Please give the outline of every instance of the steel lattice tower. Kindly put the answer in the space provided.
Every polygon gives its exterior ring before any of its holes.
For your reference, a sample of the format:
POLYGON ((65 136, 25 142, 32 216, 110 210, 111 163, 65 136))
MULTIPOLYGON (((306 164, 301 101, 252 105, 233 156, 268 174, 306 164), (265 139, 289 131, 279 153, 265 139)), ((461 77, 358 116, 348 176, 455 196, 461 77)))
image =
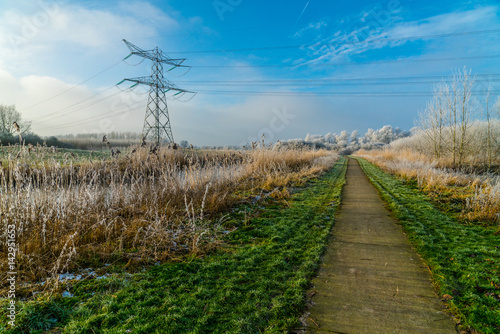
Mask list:
POLYGON ((157 47, 152 50, 143 50, 124 39, 123 40, 131 52, 124 60, 134 55, 136 55, 152 61, 151 71, 151 75, 147 77, 129 78, 122 80, 118 85, 126 81, 135 83, 131 88, 141 84, 150 86, 149 93, 144 122, 142 137, 144 141, 150 139, 158 144, 164 141, 171 143, 174 142, 167 105, 166 93, 170 91, 176 91, 175 96, 184 93, 193 93, 177 87, 163 76, 163 65, 166 64, 172 66, 168 71, 170 71, 178 67, 189 67, 182 64, 186 59, 174 59, 170 58, 157 47))

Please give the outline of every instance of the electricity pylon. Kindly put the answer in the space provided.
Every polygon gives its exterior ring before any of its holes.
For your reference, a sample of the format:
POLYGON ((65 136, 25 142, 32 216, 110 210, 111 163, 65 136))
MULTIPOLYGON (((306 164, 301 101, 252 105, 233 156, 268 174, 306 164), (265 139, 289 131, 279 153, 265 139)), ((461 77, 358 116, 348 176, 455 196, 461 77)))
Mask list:
POLYGON ((135 83, 130 88, 134 87, 141 84, 150 86, 148 101, 147 103, 142 136, 143 141, 151 139, 158 144, 165 140, 165 141, 173 144, 174 140, 171 128, 166 96, 166 92, 175 91, 174 96, 184 93, 194 93, 189 91, 179 88, 168 80, 164 78, 163 69, 163 64, 173 66, 168 71, 172 70, 179 67, 190 67, 181 64, 187 59, 174 59, 170 58, 157 47, 152 50, 143 50, 124 39, 123 40, 131 52, 124 60, 134 55, 136 55, 152 61, 151 72, 151 76, 132 78, 127 78, 118 83, 118 85, 126 81, 135 83))

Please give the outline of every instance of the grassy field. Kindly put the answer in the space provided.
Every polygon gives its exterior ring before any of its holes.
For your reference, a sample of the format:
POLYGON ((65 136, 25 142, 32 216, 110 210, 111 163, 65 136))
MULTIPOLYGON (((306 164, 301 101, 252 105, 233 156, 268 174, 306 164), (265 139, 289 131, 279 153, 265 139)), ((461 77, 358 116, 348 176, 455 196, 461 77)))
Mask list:
POLYGON ((453 213, 438 210, 428 197, 419 189, 417 183, 389 175, 365 160, 357 158, 371 181, 379 191, 394 215, 401 223, 414 246, 429 266, 440 293, 458 319, 464 329, 493 334, 500 332, 500 234, 497 226, 491 225, 465 224, 455 219, 453 213))
POLYGON ((107 278, 68 282, 51 293, 20 303, 16 330, 6 330, 5 307, 1 306, 0 327, 6 333, 24 332, 41 333, 51 328, 57 328, 66 333, 284 333, 301 327, 300 318, 306 303, 305 293, 319 264, 320 256, 326 247, 327 237, 334 221, 335 211, 339 203, 346 165, 344 160, 340 160, 335 167, 319 179, 313 179, 306 184, 294 182, 295 192, 288 197, 268 196, 254 203, 241 204, 233 208, 223 223, 224 229, 235 230, 224 237, 218 247, 203 257, 193 253, 178 261, 170 261, 135 274, 119 273, 107 278), (73 297, 63 298, 60 293, 63 289, 72 293, 73 297))
MULTIPOLYGON (((154 263, 158 261, 172 260, 190 254, 202 254, 217 247, 221 237, 231 231, 223 226, 224 213, 234 205, 246 199, 267 196, 287 199, 291 183, 300 182, 331 167, 338 156, 325 151, 303 151, 297 150, 209 151, 137 148, 134 153, 107 158, 94 158, 82 163, 83 157, 66 153, 65 162, 59 162, 59 153, 44 147, 35 152, 23 147, 18 149, 18 157, 4 161, 0 170, 0 207, 2 228, 15 224, 17 241, 19 248, 16 259, 18 266, 18 284, 31 283, 48 279, 55 281, 60 273, 81 268, 95 267, 107 262, 121 261, 133 266, 139 263, 154 263)), ((1 259, 7 259, 7 244, 0 244, 1 259)), ((1 261, 0 266, 5 273, 7 262, 1 261)))
MULTIPOLYGON (((49 330, 71 333, 180 333, 282 333, 300 331, 302 314, 306 305, 306 292, 317 269, 340 199, 347 161, 327 151, 296 150, 208 151, 140 148, 117 155, 75 150, 55 150, 45 147, 7 147, 0 150, 0 221, 5 234, 8 225, 15 224, 18 249, 16 260, 18 276, 16 330, 7 325, 7 298, 0 301, 0 330, 7 333, 44 333, 49 330), (83 280, 61 280, 61 273, 85 276, 83 280)), ((495 184, 490 179, 437 169, 412 157, 386 156, 373 152, 365 156, 399 177, 391 176, 365 160, 358 158, 362 167, 406 230, 413 244, 429 266, 441 294, 465 330, 493 333, 500 331, 500 229, 495 219, 498 209, 495 184)), ((2 273, 7 272, 7 244, 0 244, 2 273)), ((2 277, 3 292, 7 291, 6 279, 2 277)))

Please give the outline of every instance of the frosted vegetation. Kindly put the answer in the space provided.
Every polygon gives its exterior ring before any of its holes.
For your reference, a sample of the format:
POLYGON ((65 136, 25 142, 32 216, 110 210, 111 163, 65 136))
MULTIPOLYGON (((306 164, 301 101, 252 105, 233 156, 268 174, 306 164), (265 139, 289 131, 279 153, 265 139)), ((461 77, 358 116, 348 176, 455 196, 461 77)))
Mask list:
POLYGON ((312 135, 308 134, 304 139, 292 139, 279 142, 277 146, 283 146, 302 147, 306 146, 316 148, 324 148, 338 151, 343 154, 349 154, 360 149, 364 149, 369 150, 383 147, 398 139, 407 137, 411 135, 411 131, 405 131, 398 128, 394 128, 390 125, 386 125, 381 128, 376 130, 370 128, 363 136, 359 136, 359 131, 355 130, 350 133, 344 130, 339 133, 341 134, 332 133, 328 133, 325 135, 312 135))
POLYGON ((379 150, 360 150, 356 154, 403 178, 416 181, 418 187, 427 192, 438 201, 447 204, 449 209, 460 205, 459 217, 466 221, 486 225, 496 225, 500 228, 500 98, 494 102, 488 88, 483 95, 472 93, 477 90, 474 78, 468 70, 458 71, 451 79, 434 87, 434 95, 417 121, 418 127, 412 129, 412 135, 397 139, 379 150))
MULTIPOLYGON (((201 255, 219 245, 224 235, 232 231, 233 227, 226 225, 223 213, 239 202, 269 196, 281 199, 289 197, 293 185, 332 167, 338 157, 335 153, 326 151, 294 150, 285 149, 274 151, 263 149, 248 151, 207 151, 138 148, 126 155, 83 161, 75 155, 65 155, 62 161, 50 147, 9 146, 6 153, 10 158, 0 166, 0 219, 3 236, 8 224, 15 224, 17 232, 19 275, 20 282, 31 282, 51 277, 55 283, 58 274, 84 266, 122 260, 132 263, 148 263, 180 257, 187 254, 201 255)), ((6 273, 7 243, 0 243, 1 269, 6 273)))
POLYGON ((464 170, 475 168, 482 165, 491 170, 498 169, 500 154, 500 97, 495 98, 492 94, 492 88, 479 87, 476 80, 471 71, 464 68, 460 71, 456 71, 452 77, 434 86, 432 99, 428 102, 424 111, 420 112, 415 127, 408 131, 386 125, 377 130, 370 129, 361 137, 356 129, 350 133, 343 131, 339 134, 313 135, 308 134, 304 139, 292 139, 276 144, 284 146, 310 146, 335 150, 347 154, 360 150, 389 149, 397 151, 408 150, 423 154, 427 160, 432 160, 435 165, 464 170))

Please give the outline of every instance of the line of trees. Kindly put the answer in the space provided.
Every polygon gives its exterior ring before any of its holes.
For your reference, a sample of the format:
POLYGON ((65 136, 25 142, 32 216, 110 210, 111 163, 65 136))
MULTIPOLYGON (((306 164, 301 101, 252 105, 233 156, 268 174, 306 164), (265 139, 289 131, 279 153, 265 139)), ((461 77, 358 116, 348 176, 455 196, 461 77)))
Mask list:
POLYGON ((365 149, 369 150, 373 149, 380 148, 398 139, 407 137, 411 135, 411 132, 402 130, 398 127, 394 128, 390 125, 386 125, 381 128, 376 130, 370 128, 363 136, 359 136, 359 131, 355 130, 350 133, 344 130, 339 133, 341 134, 332 133, 328 133, 325 135, 312 135, 308 134, 304 139, 292 139, 283 141, 278 144, 280 146, 287 146, 302 147, 306 146, 316 148, 324 148, 338 151, 342 154, 349 154, 360 149, 365 149))
POLYGON ((494 158, 498 153, 498 120, 500 116, 500 99, 496 104, 492 103, 491 86, 485 89, 485 97, 482 102, 473 93, 477 88, 477 79, 470 70, 465 69, 458 71, 448 80, 442 82, 434 87, 432 100, 428 102, 424 112, 420 113, 417 124, 421 132, 420 136, 425 137, 432 148, 433 155, 435 159, 451 158, 453 167, 461 167, 469 156, 478 152, 472 152, 472 148, 478 146, 478 139, 483 140, 482 146, 486 149, 487 162, 490 167, 493 162, 494 158), (478 127, 478 122, 482 120, 485 133, 479 136, 472 130, 473 126, 478 127))

